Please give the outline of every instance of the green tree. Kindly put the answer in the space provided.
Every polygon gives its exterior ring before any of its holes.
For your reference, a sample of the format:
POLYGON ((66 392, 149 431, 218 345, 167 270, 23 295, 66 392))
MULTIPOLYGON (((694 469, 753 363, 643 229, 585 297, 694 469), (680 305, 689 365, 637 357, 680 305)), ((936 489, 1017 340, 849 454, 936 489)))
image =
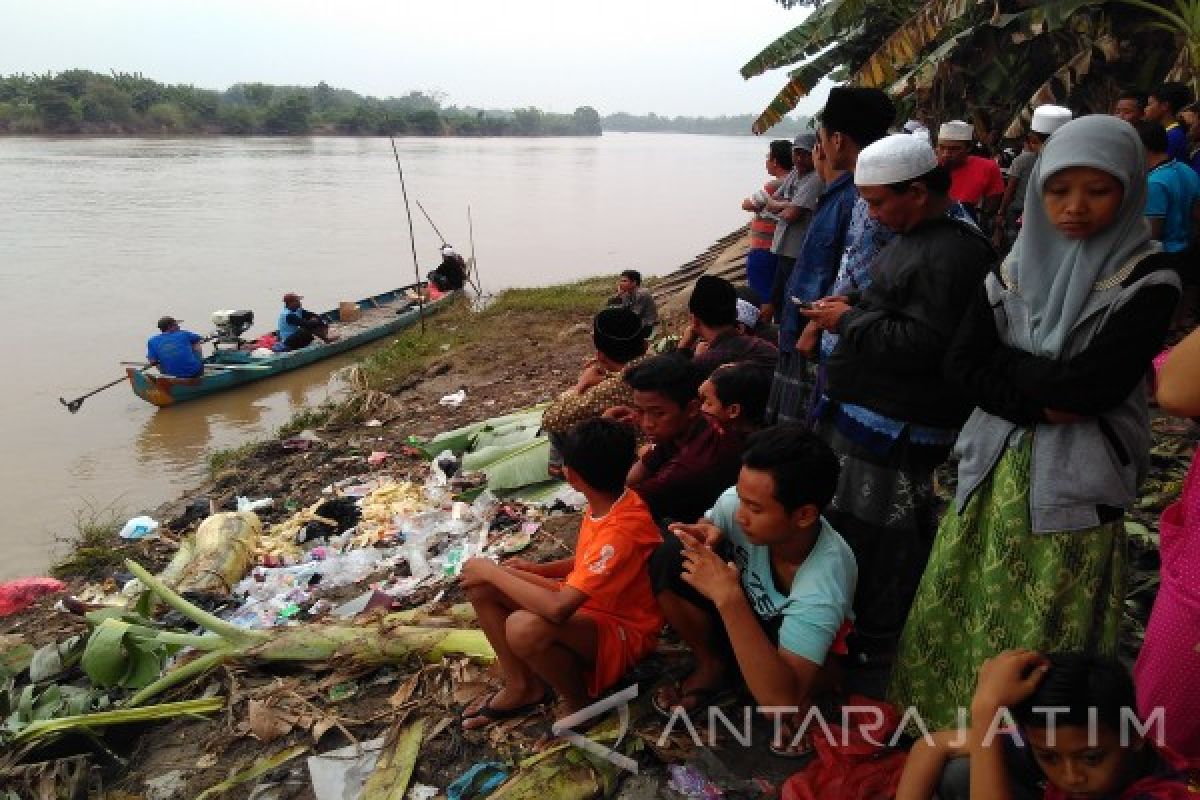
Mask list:
POLYGON ((137 121, 137 116, 131 103, 129 95, 117 88, 115 84, 110 82, 93 82, 86 90, 81 101, 81 115, 84 122, 99 126, 115 127, 122 130, 131 130, 137 121))
POLYGON ((294 135, 308 133, 312 127, 309 117, 312 107, 311 101, 307 95, 299 93, 294 93, 285 97, 282 101, 272 104, 268 110, 264 119, 264 127, 268 133, 294 135))
POLYGON ((33 103, 41 120, 43 130, 55 133, 69 133, 78 131, 82 120, 82 113, 78 102, 65 92, 54 88, 42 87, 34 94, 33 103))
POLYGON ((593 107, 587 106, 583 106, 576 109, 573 114, 574 120, 574 131, 579 134, 584 135, 600 135, 602 131, 601 126, 600 115, 593 107))
POLYGON ((266 108, 270 105, 274 91, 274 87, 260 83, 243 84, 242 91, 246 99, 250 105, 260 108, 266 108))
POLYGON ((544 114, 539 109, 532 107, 521 109, 516 109, 513 113, 515 127, 518 133, 525 135, 541 135, 543 131, 544 114))
POLYGON ((147 111, 145 116, 148 127, 153 131, 159 133, 183 133, 189 128, 187 115, 179 105, 171 102, 162 102, 151 106, 147 111))

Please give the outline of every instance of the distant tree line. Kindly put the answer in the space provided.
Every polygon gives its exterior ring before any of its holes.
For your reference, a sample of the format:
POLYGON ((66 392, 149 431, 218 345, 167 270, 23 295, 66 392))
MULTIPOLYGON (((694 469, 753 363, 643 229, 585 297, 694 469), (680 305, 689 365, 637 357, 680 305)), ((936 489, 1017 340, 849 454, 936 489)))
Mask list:
POLYGON ((441 93, 412 91, 401 97, 375 98, 320 83, 313 87, 279 86, 260 83, 239 83, 221 92, 182 84, 166 85, 133 73, 101 74, 85 70, 69 70, 55 74, 35 75, 17 74, 0 77, 0 134, 180 134, 187 133, 292 135, 309 134, 459 136, 589 136, 601 134, 600 116, 592 107, 582 106, 570 114, 548 113, 532 107, 512 110, 443 107, 441 93))
MULTIPOLYGON (((624 112, 619 112, 601 117, 601 125, 604 131, 627 132, 675 132, 700 134, 749 135, 756 116, 751 114, 713 117, 663 116, 654 113, 635 115, 624 112)), ((772 135, 789 138, 809 128, 809 119, 802 116, 789 116, 772 129, 772 135)))

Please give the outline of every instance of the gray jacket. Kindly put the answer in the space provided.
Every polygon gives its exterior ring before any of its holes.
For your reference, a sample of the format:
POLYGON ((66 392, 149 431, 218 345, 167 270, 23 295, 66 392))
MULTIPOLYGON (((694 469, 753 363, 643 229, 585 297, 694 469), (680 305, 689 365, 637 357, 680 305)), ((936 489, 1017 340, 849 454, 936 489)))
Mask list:
MULTIPOLYGON (((1097 505, 1130 508, 1149 464, 1150 434, 1146 383, 1141 381, 1122 403, 1100 416, 1077 424, 1038 424, 1029 429, 976 408, 960 432, 955 447, 959 462, 956 504, 960 512, 993 468, 1018 430, 1033 437, 1030 483, 1030 511, 1033 531, 1037 533, 1086 529, 1100 524, 1097 505)), ((1176 272, 1157 269, 1126 287, 1120 284, 1143 259, 1137 257, 1111 278, 1100 282, 1071 332, 1063 357, 1071 357, 1083 352, 1111 315, 1143 287, 1159 284, 1180 285, 1176 272)), ((985 286, 1000 340, 1008 346, 1031 352, 1029 308, 1019 293, 1009 288, 994 275, 988 275, 985 286)))

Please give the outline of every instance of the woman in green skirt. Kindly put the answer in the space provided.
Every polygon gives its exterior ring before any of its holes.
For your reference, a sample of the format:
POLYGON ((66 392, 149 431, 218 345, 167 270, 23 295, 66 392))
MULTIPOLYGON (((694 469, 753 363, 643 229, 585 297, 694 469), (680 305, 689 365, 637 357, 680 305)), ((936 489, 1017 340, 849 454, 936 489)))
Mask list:
POLYGON ((902 637, 891 689, 892 699, 903 707, 914 707, 930 730, 958 725, 970 701, 978 669, 985 659, 1010 648, 1115 654, 1124 589, 1125 545, 1122 521, 1147 467, 1150 442, 1145 376, 1152 357, 1159 351, 1181 290, 1173 262, 1153 244, 1143 213, 1146 191, 1144 148, 1134 127, 1114 117, 1087 116, 1064 125, 1048 141, 1028 185, 1022 231, 998 274, 990 275, 956 335, 946 361, 947 376, 967 391, 977 406, 955 444, 960 461, 956 500, 943 518, 902 637))

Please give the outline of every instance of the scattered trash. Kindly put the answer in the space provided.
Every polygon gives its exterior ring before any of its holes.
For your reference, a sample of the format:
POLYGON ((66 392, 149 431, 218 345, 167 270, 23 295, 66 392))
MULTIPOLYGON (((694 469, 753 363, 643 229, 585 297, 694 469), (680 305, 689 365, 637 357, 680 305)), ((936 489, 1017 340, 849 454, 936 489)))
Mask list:
POLYGON ((462 405, 466 398, 466 389, 461 389, 456 392, 441 397, 438 402, 440 406, 457 408, 462 405))
POLYGON ((373 451, 367 458, 367 463, 372 466, 376 466, 385 462, 392 455, 385 451, 373 451))
POLYGON ((212 515, 202 523, 194 536, 183 540, 175 556, 159 576, 162 581, 181 593, 211 594, 225 596, 236 582, 250 570, 262 531, 262 524, 255 513, 247 512, 223 512, 212 515))
POLYGON ((298 745, 275 754, 255 761, 251 766, 235 774, 228 779, 206 790, 197 796, 196 800, 204 800, 221 795, 230 789, 266 774, 308 751, 308 745, 298 745))
POLYGON ((273 498, 268 497, 257 500, 252 500, 248 497, 238 496, 236 499, 236 510, 239 512, 255 512, 271 508, 273 504, 273 498))
POLYGON ((691 765, 669 765, 668 770, 670 777, 667 787, 679 793, 690 800, 716 800, 724 796, 724 790, 708 779, 706 775, 691 765))
POLYGON ((159 522, 148 516, 138 516, 127 521, 119 533, 119 538, 130 540, 139 540, 157 531, 160 526, 159 522))
POLYGON ((308 450, 314 445, 324 443, 323 439, 310 429, 305 429, 299 433, 284 439, 281 445, 285 450, 302 451, 308 450))
POLYGON ((187 774, 184 770, 175 769, 166 772, 152 779, 146 780, 144 784, 146 800, 173 800, 183 795, 187 780, 187 774))
POLYGON ((308 757, 307 763, 312 782, 312 787, 316 800, 343 800, 360 797, 361 793, 378 762, 386 739, 379 738, 344 747, 319 755, 308 757))
POLYGON ((363 795, 364 800, 386 800, 403 797, 411 779, 420 750, 425 728, 424 720, 418 720, 407 726, 394 737, 394 745, 389 748, 385 746, 375 768, 365 785, 363 795))
POLYGON ((364 427, 374 428, 383 426, 383 422, 378 419, 370 419, 364 423, 364 427))
POLYGON ((446 787, 447 800, 474 800, 488 795, 507 780, 509 773, 508 768, 501 762, 490 761, 477 763, 470 768, 446 787))
POLYGON ((0 583, 0 617, 10 615, 27 608, 43 596, 60 592, 66 588, 66 584, 59 580, 48 577, 28 577, 0 583))
POLYGON ((407 795, 405 795, 405 800, 431 800, 440 793, 438 788, 418 783, 410 785, 407 795))

